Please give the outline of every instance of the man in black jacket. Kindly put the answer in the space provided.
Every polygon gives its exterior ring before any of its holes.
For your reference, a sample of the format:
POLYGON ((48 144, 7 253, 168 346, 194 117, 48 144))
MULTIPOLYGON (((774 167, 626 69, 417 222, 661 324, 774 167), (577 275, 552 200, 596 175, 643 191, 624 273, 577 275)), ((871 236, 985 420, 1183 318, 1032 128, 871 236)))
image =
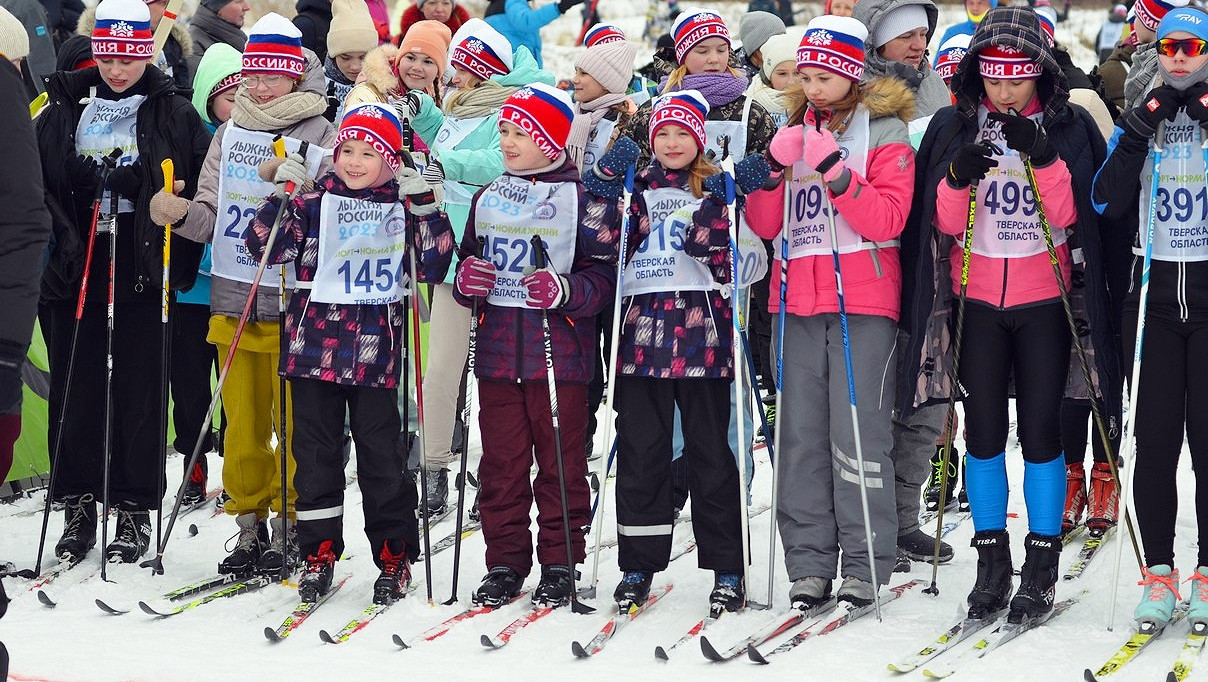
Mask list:
POLYGON ((332 19, 331 0, 298 0, 296 6, 297 14, 293 20, 294 24, 302 34, 302 46, 315 52, 321 62, 325 61, 327 56, 327 37, 332 19))

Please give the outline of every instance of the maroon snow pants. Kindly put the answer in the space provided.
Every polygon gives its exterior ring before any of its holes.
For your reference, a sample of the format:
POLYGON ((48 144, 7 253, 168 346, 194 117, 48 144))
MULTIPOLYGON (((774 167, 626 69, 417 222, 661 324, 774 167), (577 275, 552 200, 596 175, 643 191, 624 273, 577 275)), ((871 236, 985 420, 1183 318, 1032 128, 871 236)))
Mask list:
MULTIPOLYGON (((531 508, 535 497, 538 512, 537 557, 542 566, 567 564, 548 385, 545 381, 515 382, 480 380, 478 386, 483 453, 480 463, 478 502, 486 548, 486 567, 508 567, 527 577, 532 567, 531 508), (530 471, 534 458, 539 468, 530 486, 530 471)), ((575 384, 558 384, 557 391, 561 440, 574 563, 585 560, 585 528, 590 522, 590 500, 585 453, 587 417, 587 386, 575 384)))

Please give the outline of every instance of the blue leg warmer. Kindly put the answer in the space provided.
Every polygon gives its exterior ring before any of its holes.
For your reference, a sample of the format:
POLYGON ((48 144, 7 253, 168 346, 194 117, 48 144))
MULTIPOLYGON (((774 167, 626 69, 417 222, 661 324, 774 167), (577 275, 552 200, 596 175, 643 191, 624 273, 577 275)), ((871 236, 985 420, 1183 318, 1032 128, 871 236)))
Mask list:
MULTIPOLYGON (((976 532, 1004 530, 1006 526, 1006 514, 1008 494, 1005 453, 1000 453, 988 459, 980 459, 967 454, 966 461, 965 485, 976 532)), ((1057 513, 1058 529, 1060 526, 1061 504, 1059 503, 1057 513)))
POLYGON ((1043 463, 1025 462, 1023 487, 1028 517, 1029 531, 1039 535, 1053 536, 1061 533, 1061 521, 1065 499, 1066 477, 1064 457, 1059 453, 1050 461, 1043 463))

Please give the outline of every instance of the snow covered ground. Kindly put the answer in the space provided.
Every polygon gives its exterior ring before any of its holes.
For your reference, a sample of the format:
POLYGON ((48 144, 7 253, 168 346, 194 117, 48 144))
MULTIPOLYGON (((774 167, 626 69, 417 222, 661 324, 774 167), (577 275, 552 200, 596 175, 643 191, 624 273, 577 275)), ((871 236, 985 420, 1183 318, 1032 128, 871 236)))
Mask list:
MULTIPOLYGON (((361 529, 360 496, 355 484, 347 490, 345 527, 349 559, 338 564, 337 575, 350 571, 354 575, 341 592, 288 640, 273 646, 262 637, 264 627, 278 624, 296 600, 295 589, 279 586, 217 602, 173 618, 157 621, 136 609, 123 616, 105 615, 92 602, 96 598, 127 607, 212 572, 235 525, 228 519, 197 511, 179 524, 168 551, 164 577, 130 566, 109 567, 110 584, 99 580, 95 550, 89 561, 46 588, 60 606, 44 608, 19 578, 4 581, 13 601, 0 624, 0 638, 12 652, 11 680, 70 682, 308 679, 602 679, 721 680, 740 675, 748 679, 866 680, 921 679, 919 672, 900 677, 886 670, 886 663, 917 648, 956 616, 976 572, 969 521, 946 538, 956 547, 956 559, 939 570, 939 596, 926 596, 917 588, 885 607, 883 623, 870 616, 773 659, 771 666, 757 669, 743 659, 719 666, 704 661, 695 640, 674 651, 668 664, 653 659, 654 645, 668 646, 704 614, 712 575, 696 568, 692 553, 673 563, 657 582, 674 581, 674 590, 591 661, 573 660, 569 642, 589 639, 607 618, 608 599, 595 602, 601 611, 587 617, 561 611, 519 633, 506 649, 490 652, 479 645, 480 634, 494 634, 527 608, 520 603, 457 626, 443 638, 402 652, 391 642, 390 634, 413 635, 455 613, 458 607, 438 605, 450 595, 452 550, 438 555, 433 563, 436 607, 427 604, 424 586, 343 645, 321 644, 317 632, 339 628, 367 604, 375 571, 361 529), (184 532, 190 522, 200 526, 196 538, 184 532)), ((1105 631, 1115 540, 1077 584, 1059 584, 1058 599, 1090 590, 1084 600, 1056 620, 958 673, 962 677, 995 680, 1075 680, 1085 667, 1097 667, 1123 641, 1139 591, 1131 550, 1125 548, 1114 634, 1105 631)), ((41 496, 0 507, 4 541, 0 557, 23 567, 32 566, 39 534, 41 496)), ((1177 627, 1116 677, 1121 680, 1160 679, 1178 651, 1186 626, 1177 627)), ((560 77, 569 77, 576 52, 577 11, 545 29, 547 65, 560 77)), ((1087 68, 1094 57, 1081 41, 1093 38, 1105 14, 1105 8, 1076 10, 1057 35, 1074 50, 1076 61, 1087 68)), ((1186 456, 1180 474, 1181 510, 1176 550, 1184 575, 1192 569, 1195 526, 1191 503, 1193 479, 1186 456)), ((769 513, 752 519, 751 598, 764 601, 768 593, 769 513)), ((1027 521, 1021 491, 1022 463, 1014 441, 1007 454, 1012 485, 1010 530, 1019 562, 1027 521)), ((459 595, 463 607, 485 571, 481 533, 465 540, 459 595)), ((639 0, 601 1, 603 18, 640 32, 646 8, 639 0)), ((721 646, 771 617, 765 611, 726 617, 709 635, 721 646)), ((619 578, 614 548, 600 556, 600 594, 607 598, 619 578)), ((760 450, 754 482, 755 505, 768 503, 771 469, 760 450)), ((777 549, 773 593, 777 612, 786 608, 787 579, 777 549)), ((708 3, 736 23, 746 3, 708 3)), ((913 578, 930 580, 931 568, 917 563, 913 574, 893 576, 892 585, 913 578)), ((950 5, 942 10, 941 26, 957 20, 961 11, 950 5)), ((605 536, 615 533, 611 498, 606 504, 605 536)), ((62 525, 57 513, 49 526, 51 547, 62 525)), ((212 459, 211 485, 220 484, 219 460, 212 459)), ((440 538, 454 526, 450 517, 433 534, 440 538)), ((688 540, 688 527, 676 529, 676 544, 688 540)), ((1066 550, 1062 570, 1072 562, 1073 551, 1066 550)), ((170 473, 181 469, 176 459, 168 463, 170 473)), ((423 578, 423 564, 415 566, 417 580, 423 578)))

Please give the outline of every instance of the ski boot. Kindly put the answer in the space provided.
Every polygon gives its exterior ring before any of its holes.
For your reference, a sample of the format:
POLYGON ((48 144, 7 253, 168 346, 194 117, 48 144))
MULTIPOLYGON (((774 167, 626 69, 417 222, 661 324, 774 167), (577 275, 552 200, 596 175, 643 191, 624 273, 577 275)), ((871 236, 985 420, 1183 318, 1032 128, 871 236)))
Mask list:
POLYGON ((1034 618, 1043 616, 1053 609, 1055 587, 1058 577, 1058 563, 1062 546, 1060 535, 1048 536, 1029 533, 1025 539, 1026 556, 1021 571, 1021 580, 1019 588, 1010 603, 1009 620, 1014 623, 1021 622, 1025 618, 1034 618))
POLYGON ((533 592, 531 601, 535 606, 558 607, 567 605, 572 600, 574 587, 571 575, 567 566, 563 565, 542 566, 540 582, 533 592))
POLYGON ((319 598, 327 594, 331 587, 334 573, 334 566, 337 559, 332 549, 332 540, 323 540, 316 552, 308 555, 306 559, 306 565, 299 581, 299 597, 301 602, 308 603, 317 602, 319 598))
POLYGON ((514 598, 519 592, 523 582, 523 577, 519 576, 513 569, 505 567, 496 567, 491 569, 485 577, 481 585, 472 596, 472 602, 478 605, 493 608, 497 608, 506 604, 514 598))
POLYGON ((63 533, 55 548, 55 553, 60 562, 74 564, 79 563, 96 543, 97 508, 92 494, 87 494, 81 497, 70 500, 65 503, 64 514, 65 521, 63 533))
POLYGON ((270 576, 283 576, 292 573, 297 567, 300 561, 300 553, 297 536, 296 521, 289 521, 288 526, 288 531, 285 530, 285 520, 281 517, 275 517, 268 521, 272 536, 271 542, 264 542, 260 545, 263 549, 255 565, 255 569, 258 574, 270 576))
POLYGON ((955 449, 950 455, 948 466, 948 476, 945 487, 943 484, 943 461, 944 445, 938 445, 931 459, 932 474, 928 485, 924 492, 924 511, 937 514, 941 506, 946 509, 953 503, 954 494, 958 481, 958 473, 959 469, 955 449))
POLYGON ((1110 462, 1096 462, 1093 466, 1091 474, 1090 489, 1088 498, 1087 525, 1090 535, 1100 536, 1116 525, 1118 517, 1119 497, 1119 491, 1112 473, 1110 462))
POLYGON ((978 551, 977 573, 974 586, 967 598, 968 608, 967 617, 978 619, 991 617, 1008 606, 1012 589, 1012 576, 1013 572, 1008 533, 1004 530, 998 531, 983 531, 975 533, 970 545, 978 551))
POLYGON ((205 455, 200 455, 194 465, 191 471, 187 472, 187 479, 181 497, 181 506, 185 508, 197 506, 206 501, 206 484, 208 480, 208 464, 205 455))
MULTIPOLYGON (((907 534, 898 536, 897 541, 898 553, 906 556, 908 560, 916 560, 930 563, 934 559, 935 547, 935 539, 919 528, 907 534)), ((954 555, 954 551, 951 545, 940 540, 938 563, 945 564, 951 561, 954 555)))
POLYGON ((1208 566, 1198 566, 1195 572, 1188 582, 1192 582, 1192 591, 1189 597, 1189 609, 1187 617, 1192 627, 1202 623, 1208 623, 1208 566))
POLYGON ((862 607, 874 604, 877 588, 871 582, 858 578, 849 576, 844 578, 843 582, 836 595, 837 601, 846 601, 856 607, 862 607))
POLYGON ((626 571, 614 592, 613 596, 620 612, 625 612, 635 606, 640 606, 644 604, 649 596, 653 575, 652 573, 637 571, 626 571))
POLYGON ((114 540, 105 548, 107 560, 111 563, 133 563, 145 554, 150 545, 151 523, 148 511, 130 511, 117 509, 117 521, 114 540))
POLYGON ((792 607, 803 611, 814 608, 826 602, 831 597, 832 579, 811 576, 798 579, 793 582, 789 592, 789 599, 792 607))
POLYGON ((396 541, 397 552, 390 550, 391 541, 385 541, 379 556, 381 571, 373 586, 373 604, 388 605, 393 603, 404 596, 411 580, 410 566, 402 541, 396 541))
POLYGON ((442 467, 437 469, 429 469, 427 473, 425 494, 428 513, 430 518, 443 514, 447 508, 448 494, 449 490, 448 477, 449 469, 442 467))
POLYGON ((256 512, 249 512, 237 516, 235 520, 239 528, 236 546, 226 558, 221 561, 218 567, 218 573, 234 575, 249 575, 255 570, 264 548, 269 542, 268 528, 264 520, 258 518, 256 512))
POLYGON ((1144 568, 1143 579, 1137 583, 1145 588, 1142 598, 1134 612, 1134 618, 1139 628, 1144 622, 1163 627, 1171 620, 1176 603, 1182 599, 1178 591, 1179 571, 1165 564, 1144 568))
POLYGON ((1081 522, 1084 511, 1087 506, 1087 496, 1084 466, 1082 461, 1066 465, 1067 485, 1065 503, 1062 519, 1062 535, 1067 534, 1081 522))
POLYGON ((710 615, 716 617, 725 612, 738 612, 746 606, 745 593, 742 573, 716 571, 715 576, 715 584, 709 597, 710 607, 710 615))

